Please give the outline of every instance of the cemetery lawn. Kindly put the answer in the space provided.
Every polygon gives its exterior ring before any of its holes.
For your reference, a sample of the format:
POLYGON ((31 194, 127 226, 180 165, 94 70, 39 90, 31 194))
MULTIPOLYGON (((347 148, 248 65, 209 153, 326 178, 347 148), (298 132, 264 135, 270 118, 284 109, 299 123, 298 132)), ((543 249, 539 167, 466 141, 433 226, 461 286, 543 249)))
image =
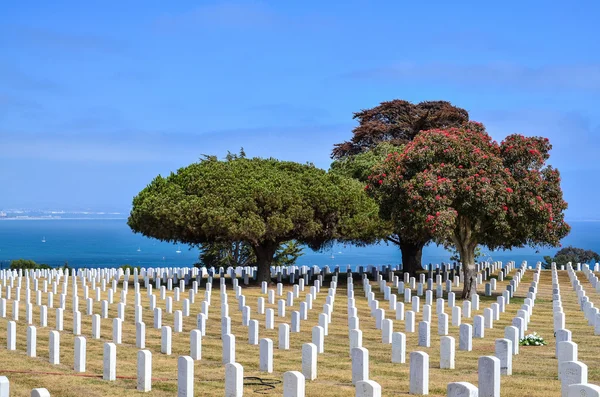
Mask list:
MULTIPOLYGON (((20 304, 20 318, 17 324, 17 351, 6 351, 7 320, 12 319, 12 301, 7 301, 7 318, 0 318, 0 374, 9 377, 11 396, 29 396, 32 388, 46 387, 52 396, 80 397, 85 396, 139 396, 136 386, 138 350, 135 345, 133 290, 130 286, 123 330, 123 343, 117 346, 117 381, 103 381, 103 342, 112 342, 112 318, 116 317, 121 288, 109 310, 109 318, 101 320, 101 339, 91 339, 91 316, 87 315, 82 288, 78 288, 82 321, 82 334, 87 340, 87 367, 84 375, 73 372, 74 361, 71 299, 69 295, 64 313, 64 331, 60 333, 60 365, 48 364, 48 336, 55 324, 55 310, 48 307, 48 328, 39 328, 39 310, 32 290, 33 322, 37 327, 37 358, 28 358, 26 352, 25 304, 20 304)), ((358 275, 354 280, 356 305, 363 335, 363 346, 369 350, 370 378, 380 384, 384 396, 409 395, 409 356, 412 351, 425 351, 430 357, 430 396, 446 396, 447 383, 463 381, 477 385, 477 361, 480 356, 494 355, 495 338, 504 338, 504 327, 510 325, 527 293, 534 272, 528 269, 515 295, 492 329, 485 329, 485 339, 473 339, 473 352, 458 351, 459 327, 451 325, 451 311, 446 308, 449 318, 449 335, 456 339, 456 366, 455 370, 439 369, 439 352, 440 338, 437 334, 437 318, 434 301, 431 328, 431 348, 417 347, 418 332, 407 334, 406 364, 391 364, 391 345, 382 344, 380 331, 376 329, 358 275)), ((259 372, 259 346, 248 345, 248 328, 241 325, 243 319, 229 281, 227 283, 232 332, 236 337, 236 361, 243 366, 245 379, 244 396, 282 395, 283 372, 301 370, 301 351, 303 343, 311 342, 312 327, 316 325, 327 295, 328 280, 315 301, 306 321, 301 321, 301 333, 290 333, 290 351, 278 350, 278 324, 291 321, 291 311, 298 310, 309 289, 301 292, 293 307, 286 307, 286 317, 277 317, 277 300, 285 297, 285 291, 291 291, 291 286, 284 285, 284 297, 276 297, 276 303, 264 305, 275 310, 275 330, 265 330, 264 315, 257 315, 257 298, 261 296, 260 287, 241 287, 252 312, 252 319, 260 320, 259 338, 272 338, 274 349, 274 373, 259 372)), ((520 347, 520 354, 513 357, 513 376, 502 376, 501 393, 503 397, 538 397, 560 396, 561 385, 557 378, 557 361, 554 357, 555 346, 553 331, 551 271, 542 270, 537 297, 527 333, 538 332, 548 343, 546 347, 520 347)), ((325 352, 318 357, 317 380, 306 382, 306 396, 354 396, 355 391, 351 381, 351 365, 348 333, 346 280, 343 273, 339 281, 329 333, 325 338, 325 352)), ((146 290, 141 288, 144 321, 146 325, 146 348, 152 352, 152 396, 174 396, 177 391, 177 357, 189 354, 189 332, 196 327, 196 316, 199 312, 204 293, 203 283, 188 316, 184 318, 183 333, 173 333, 172 356, 160 354, 160 330, 153 328, 153 313, 149 310, 146 290)), ((222 357, 219 287, 216 279, 212 292, 206 336, 202 338, 202 359, 195 362, 195 396, 224 396, 224 367, 222 357)), ((600 384, 600 336, 594 336, 593 327, 588 325, 577 304, 577 297, 570 285, 566 271, 559 271, 561 294, 566 320, 566 328, 572 330, 572 339, 579 347, 579 360, 588 366, 588 383, 600 384)), ((405 332, 404 322, 397 319, 373 281, 372 288, 388 318, 393 318, 394 331, 405 332)), ((472 316, 482 313, 505 289, 507 281, 499 282, 493 297, 484 297, 480 286, 480 310, 472 312, 472 316)), ((595 307, 600 306, 600 295, 594 291, 583 274, 577 274, 595 307)), ((173 326, 173 315, 165 312, 165 303, 154 289, 158 307, 163 308, 163 325, 173 326)), ((186 289, 180 302, 173 302, 174 310, 181 310, 182 301, 189 296, 186 289)), ((100 302, 94 302, 94 313, 100 313, 100 302)), ((422 311, 416 315, 416 330, 422 318, 422 311)), ((60 298, 58 293, 54 298, 55 308, 60 298)), ((462 321, 472 325, 473 317, 462 321)), ((460 296, 462 286, 454 291, 460 296)), ((405 310, 410 310, 410 304, 405 304, 405 310)), ((421 309, 425 300, 422 296, 421 309)))

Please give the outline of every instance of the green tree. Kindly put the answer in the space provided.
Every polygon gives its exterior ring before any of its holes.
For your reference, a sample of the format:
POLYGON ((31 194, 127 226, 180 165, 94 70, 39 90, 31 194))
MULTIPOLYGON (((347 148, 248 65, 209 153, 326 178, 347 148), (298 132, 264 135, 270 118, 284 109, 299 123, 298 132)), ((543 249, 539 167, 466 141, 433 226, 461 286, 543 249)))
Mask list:
POLYGON ((19 259, 15 260, 10 261, 10 269, 37 269, 38 265, 35 261, 26 259, 19 259))
POLYGON ((371 177, 367 188, 379 199, 382 216, 403 227, 404 234, 422 233, 424 228, 437 243, 455 246, 460 254, 465 282, 462 298, 469 298, 475 283, 475 249, 479 243, 491 249, 507 249, 524 246, 557 246, 570 229, 563 219, 567 205, 562 196, 558 171, 545 164, 551 147, 547 139, 510 136, 500 145, 492 140, 481 123, 470 123, 463 128, 423 131, 400 152, 391 154, 371 177))
POLYGON ((276 266, 290 266, 294 265, 299 257, 303 255, 303 248, 295 241, 289 241, 282 244, 276 252, 274 258, 273 264, 276 266))
POLYGON ((360 243, 374 242, 384 231, 379 221, 377 204, 364 193, 362 185, 357 181, 324 171, 309 164, 301 164, 273 159, 249 158, 242 156, 232 156, 224 162, 209 156, 199 162, 180 169, 167 177, 158 176, 133 199, 133 207, 127 223, 133 231, 159 240, 198 246, 207 243, 231 243, 241 241, 249 245, 255 254, 259 281, 270 281, 270 269, 277 250, 283 242, 294 240, 313 249, 320 249, 338 240, 360 243))
MULTIPOLYGON (((423 130, 458 127, 468 122, 469 118, 468 112, 445 101, 428 101, 415 104, 402 100, 395 100, 383 103, 371 109, 363 110, 354 114, 354 118, 360 124, 352 130, 353 135, 350 141, 345 142, 335 145, 332 154, 333 160, 332 171, 356 178, 366 184, 374 166, 382 162, 389 153, 402 151, 402 146, 415 138, 419 132, 423 130)), ((406 227, 395 221, 391 234, 387 236, 386 240, 398 246, 401 250, 403 269, 408 272, 414 273, 422 269, 422 249, 432 238, 431 234, 425 229, 421 229, 421 233, 405 232, 406 227)))
POLYGON ((123 270, 124 272, 129 269, 131 275, 132 273, 133 275, 134 270, 137 269, 139 274, 140 270, 141 272, 141 267, 139 266, 134 266, 129 264, 125 264, 119 267, 119 268, 123 270))
POLYGON ((50 266, 46 264, 38 264, 34 261, 32 260, 22 259, 18 259, 16 260, 12 260, 10 264, 10 269, 51 269, 51 266, 50 266))
POLYGON ((573 246, 569 246, 559 250, 554 257, 548 256, 543 257, 545 261, 544 266, 546 268, 550 268, 552 263, 555 262, 558 266, 565 265, 570 262, 573 264, 580 263, 589 263, 593 261, 600 261, 600 254, 596 253, 595 251, 572 247, 573 246))

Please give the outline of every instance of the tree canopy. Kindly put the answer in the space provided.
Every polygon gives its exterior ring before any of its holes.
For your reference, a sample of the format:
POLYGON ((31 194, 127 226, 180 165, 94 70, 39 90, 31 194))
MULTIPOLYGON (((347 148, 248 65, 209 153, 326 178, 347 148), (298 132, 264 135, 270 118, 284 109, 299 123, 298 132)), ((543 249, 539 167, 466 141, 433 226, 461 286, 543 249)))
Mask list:
POLYGON ((225 162, 209 156, 199 162, 180 169, 167 177, 158 176, 133 199, 133 206, 128 222, 133 231, 165 241, 196 245, 207 243, 230 243, 241 241, 251 246, 256 256, 259 281, 270 281, 269 269, 277 249, 282 242, 294 240, 313 249, 320 249, 337 240, 361 243, 374 242, 381 234, 381 224, 377 215, 378 208, 376 203, 366 195, 361 184, 357 181, 324 171, 312 165, 269 159, 229 156, 225 162))
MULTIPOLYGON (((439 128, 458 127, 468 122, 469 118, 468 112, 445 101, 430 101, 413 104, 404 100, 392 100, 381 104, 371 109, 363 110, 354 114, 354 119, 358 120, 359 124, 353 131, 352 140, 335 145, 331 155, 334 160, 331 167, 332 171, 353 177, 366 183, 368 177, 376 165, 384 161, 388 153, 402 151, 403 145, 414 139, 420 131, 439 128)), ((432 239, 426 229, 421 229, 419 234, 414 229, 412 233, 406 233, 406 226, 402 226, 399 222, 395 222, 392 233, 385 239, 399 246, 402 253, 402 260, 403 270, 413 274, 422 269, 421 261, 423 247, 432 239)))
POLYGON ((39 264, 34 261, 35 260, 24 259, 20 259, 12 260, 10 263, 10 269, 51 269, 50 265, 44 264, 39 264))
POLYGON ((554 257, 546 256, 544 258, 545 262, 544 266, 549 269, 553 261, 558 265, 565 265, 569 262, 573 264, 582 263, 588 263, 588 264, 592 261, 600 261, 600 254, 594 251, 585 249, 569 246, 559 250, 554 257))
POLYGON ((351 140, 334 145, 331 158, 339 159, 361 153, 372 149, 382 142, 388 142, 393 145, 402 145, 412 140, 420 131, 439 128, 459 127, 469 120, 468 111, 454 106, 448 101, 427 101, 416 104, 403 100, 393 100, 382 103, 374 108, 362 110, 353 114, 353 118, 359 122, 358 126, 353 129, 351 140))
POLYGON ((430 234, 433 240, 444 245, 454 245, 460 254, 465 276, 464 298, 468 298, 474 286, 474 252, 478 243, 492 249, 544 245, 556 246, 570 229, 564 220, 564 210, 568 207, 562 196, 559 172, 546 164, 551 146, 546 138, 528 138, 518 135, 509 136, 501 145, 491 139, 482 124, 470 122, 462 128, 439 129, 422 132, 400 152, 389 154, 381 166, 372 174, 366 187, 379 200, 381 217, 393 222, 403 236, 417 236, 425 232, 430 234))

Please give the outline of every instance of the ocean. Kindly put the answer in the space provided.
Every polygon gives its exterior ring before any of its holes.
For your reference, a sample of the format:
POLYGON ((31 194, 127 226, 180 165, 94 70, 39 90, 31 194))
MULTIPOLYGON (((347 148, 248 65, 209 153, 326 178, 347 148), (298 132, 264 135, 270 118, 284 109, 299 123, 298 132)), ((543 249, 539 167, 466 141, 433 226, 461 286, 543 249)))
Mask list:
MULTIPOLYGON (((0 220, 0 268, 7 268, 13 259, 29 259, 54 266, 61 266, 66 262, 72 267, 114 267, 126 264, 145 267, 176 266, 190 266, 197 262, 199 252, 197 248, 182 245, 180 246, 162 242, 135 234, 128 227, 125 219, 79 220, 0 220)), ((351 265, 353 269, 359 265, 373 265, 396 264, 401 262, 400 252, 395 246, 384 244, 363 247, 337 244, 331 249, 317 253, 305 247, 304 254, 297 261, 298 265, 339 266, 351 265)), ((600 252, 600 243, 597 238, 600 234, 600 222, 571 222, 572 232, 562 242, 563 246, 571 245, 600 252)), ((543 255, 553 255, 558 249, 535 249, 527 247, 505 251, 491 252, 484 250, 486 259, 506 261, 514 260, 519 264, 524 260, 533 263, 543 260, 543 255)), ((450 253, 442 247, 431 245, 424 248, 423 264, 432 263, 448 262, 450 253)))

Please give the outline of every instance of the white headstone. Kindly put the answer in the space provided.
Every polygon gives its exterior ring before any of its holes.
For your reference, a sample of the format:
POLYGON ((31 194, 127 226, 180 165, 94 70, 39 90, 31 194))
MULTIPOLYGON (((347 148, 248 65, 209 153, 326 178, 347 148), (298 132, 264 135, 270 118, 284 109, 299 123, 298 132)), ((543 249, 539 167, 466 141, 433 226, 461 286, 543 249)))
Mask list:
POLYGON ((313 380, 317 378, 317 358, 318 354, 316 345, 312 343, 304 343, 302 346, 302 372, 306 379, 313 380))
POLYGON ((303 374, 297 371, 289 371, 284 373, 283 378, 283 397, 305 397, 305 378, 303 374))
POLYGON ((243 397, 243 367, 238 363, 229 363, 225 365, 225 397, 243 397))
POLYGON ((316 345, 317 347, 317 351, 319 354, 324 353, 324 331, 322 327, 320 326, 314 326, 312 329, 312 343, 316 345))
POLYGON ((413 351, 410 355, 410 394, 426 395, 429 391, 429 357, 427 353, 419 351, 413 351))
POLYGON ((512 375, 512 357, 513 353, 512 342, 507 339, 496 339, 495 346, 495 356, 500 359, 501 367, 500 367, 502 375, 512 375))
POLYGON ((86 371, 86 340, 84 336, 75 337, 74 346, 74 371, 82 373, 86 371))
POLYGON ((477 387, 467 382, 452 382, 447 385, 447 397, 479 397, 479 392, 477 387))
POLYGON ((164 354, 169 355, 171 354, 172 344, 172 332, 171 327, 167 326, 163 326, 161 329, 161 353, 164 354))
POLYGON ((362 347, 358 348, 352 348, 352 383, 355 384, 359 381, 368 380, 369 378, 369 353, 367 349, 362 347))
POLYGON ((587 383, 581 383, 579 384, 572 384, 568 386, 568 393, 567 397, 600 397, 600 386, 595 385, 587 383))
POLYGON ((501 373, 501 362, 497 357, 491 356, 483 356, 478 358, 478 379, 479 397, 500 397, 501 373))
POLYGON ((222 348, 223 354, 222 361, 224 364, 233 363, 235 362, 235 355, 236 351, 235 340, 235 335, 231 334, 227 334, 222 337, 223 346, 222 348))
POLYGON ((110 381, 116 381, 116 345, 113 343, 104 343, 103 364, 103 379, 110 381))
POLYGON ((180 397, 194 397, 194 362, 192 358, 188 356, 180 356, 178 359, 178 376, 177 383, 178 387, 177 396, 180 397))
POLYGON ((49 338, 49 360, 50 364, 56 365, 60 363, 60 333, 57 331, 50 331, 49 338))
POLYGON ((392 363, 405 363, 406 357, 406 337, 404 333, 396 332, 392 334, 392 363))
POLYGON ((148 350, 140 350, 137 354, 137 391, 148 392, 151 390, 152 372, 152 353, 148 350))
POLYGON ((455 339, 450 336, 444 336, 440 338, 440 369, 455 369, 455 339))
POLYGON ((366 380, 364 381, 360 381, 356 383, 355 396, 358 397, 381 397, 381 386, 374 381, 370 380, 366 380))
POLYGON ((264 338, 260 340, 259 365, 259 370, 263 372, 267 372, 269 373, 273 372, 273 344, 272 339, 264 338))
POLYGON ((464 351, 472 351, 472 341, 473 329, 470 324, 462 323, 459 328, 459 350, 464 351))
POLYGON ((28 326, 27 329, 27 356, 32 357, 36 357, 37 345, 37 331, 35 326, 28 326))
POLYGON ((201 360, 202 352, 202 335, 199 329, 195 329, 190 332, 190 357, 194 360, 201 360))
POLYGON ((561 380, 561 397, 568 397, 569 386, 576 384, 584 384, 588 382, 588 369, 587 365, 581 362, 577 361, 565 361, 560 364, 559 377, 560 382, 561 380))

